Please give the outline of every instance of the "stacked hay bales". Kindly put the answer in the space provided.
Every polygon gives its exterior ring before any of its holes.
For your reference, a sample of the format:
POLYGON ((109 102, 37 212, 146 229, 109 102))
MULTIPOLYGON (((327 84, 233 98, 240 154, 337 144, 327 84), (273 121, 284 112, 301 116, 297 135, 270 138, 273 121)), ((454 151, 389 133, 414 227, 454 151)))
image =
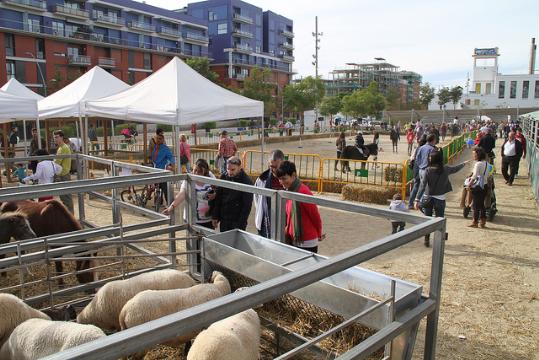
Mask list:
POLYGON ((400 189, 391 187, 374 186, 366 184, 348 184, 342 187, 342 195, 344 200, 378 204, 387 205, 389 199, 391 199, 396 192, 400 192, 400 189))

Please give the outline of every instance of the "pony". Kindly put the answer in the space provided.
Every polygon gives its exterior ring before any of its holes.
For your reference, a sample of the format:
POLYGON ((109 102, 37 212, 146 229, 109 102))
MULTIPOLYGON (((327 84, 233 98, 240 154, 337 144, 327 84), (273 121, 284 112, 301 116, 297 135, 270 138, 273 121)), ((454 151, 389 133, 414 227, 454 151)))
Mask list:
MULTIPOLYGON (((36 237, 35 231, 33 231, 27 218, 23 213, 17 212, 8 212, 0 214, 0 245, 5 244, 10 242, 11 238, 18 240, 31 239, 36 237)), ((6 273, 2 272, 0 276, 2 277, 6 277, 6 273)), ((0 254, 0 259, 2 259, 6 256, 4 254, 0 254)))
MULTIPOLYGON (((341 169, 343 173, 350 170, 349 164, 349 160, 359 160, 364 161, 368 160, 369 156, 378 154, 378 146, 375 142, 370 144, 364 145, 358 148, 356 145, 350 145, 345 147, 341 153, 340 160, 341 158, 341 169)), ((363 161, 361 164, 361 169, 365 169, 365 164, 363 161)))
MULTIPOLYGON (((56 200, 50 200, 42 202, 37 202, 30 200, 24 200, 20 201, 6 202, 0 205, 0 214, 3 213, 16 211, 25 215, 29 223, 31 228, 35 233, 34 237, 42 237, 81 230, 82 226, 63 204, 56 200)), ((76 273, 77 280, 82 284, 90 282, 94 280, 94 274, 91 272, 76 273)), ((87 259, 76 261, 76 267, 77 271, 84 270, 90 268, 92 264, 91 260, 87 259)), ((58 273, 63 273, 63 266, 61 261, 55 261, 55 268, 58 273)), ((64 283, 61 277, 57 282, 62 287, 64 283)))

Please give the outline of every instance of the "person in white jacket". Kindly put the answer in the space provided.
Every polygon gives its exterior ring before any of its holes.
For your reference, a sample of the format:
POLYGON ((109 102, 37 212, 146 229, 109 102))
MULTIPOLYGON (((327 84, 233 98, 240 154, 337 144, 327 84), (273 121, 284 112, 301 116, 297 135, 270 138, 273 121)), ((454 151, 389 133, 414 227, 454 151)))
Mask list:
MULTIPOLYGON (((23 180, 25 183, 30 180, 37 181, 39 185, 45 184, 49 184, 54 182, 54 176, 61 173, 63 169, 60 165, 56 163, 52 160, 40 160, 37 165, 35 173, 31 175, 24 178, 23 180)), ((50 154, 47 151, 43 149, 40 149, 35 152, 35 156, 45 156, 50 154)), ((39 202, 52 199, 52 196, 46 196, 38 198, 39 202)))

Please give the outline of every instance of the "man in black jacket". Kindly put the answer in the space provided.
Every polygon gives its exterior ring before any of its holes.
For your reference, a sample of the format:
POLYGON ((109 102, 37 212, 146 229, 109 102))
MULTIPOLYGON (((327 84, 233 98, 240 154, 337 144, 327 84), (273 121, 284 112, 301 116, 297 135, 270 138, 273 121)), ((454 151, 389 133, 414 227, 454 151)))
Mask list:
POLYGON ((523 149, 522 145, 520 141, 516 140, 515 134, 512 130, 511 132, 509 132, 507 140, 503 144, 501 148, 502 164, 502 174, 507 184, 510 186, 513 184, 514 178, 518 171, 519 163, 521 158, 523 154, 523 149), (510 170, 510 174, 508 173, 508 169, 510 170))
MULTIPOLYGON (((215 229, 219 223, 221 232, 235 229, 246 230, 247 222, 251 210, 253 199, 253 194, 221 187, 217 188, 217 190, 212 212, 212 222, 215 229)), ((252 186, 252 182, 248 175, 244 172, 241 165, 241 161, 239 157, 233 156, 228 159, 226 166, 227 172, 221 175, 220 179, 244 184, 252 186)))
POLYGON ((485 132, 485 135, 481 137, 478 146, 482 148, 485 152, 489 158, 490 163, 493 164, 494 159, 494 155, 493 150, 495 146, 495 139, 492 135, 491 133, 492 129, 488 127, 485 127, 481 130, 485 132))

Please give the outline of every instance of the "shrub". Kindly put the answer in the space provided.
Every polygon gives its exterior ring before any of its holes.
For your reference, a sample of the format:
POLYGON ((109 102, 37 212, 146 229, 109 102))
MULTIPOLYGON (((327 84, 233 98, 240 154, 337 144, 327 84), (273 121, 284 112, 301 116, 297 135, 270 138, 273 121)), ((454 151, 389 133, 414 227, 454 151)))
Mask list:
POLYGON ((391 183, 398 183, 402 182, 402 170, 396 167, 392 166, 386 166, 384 169, 384 177, 386 182, 391 183))

